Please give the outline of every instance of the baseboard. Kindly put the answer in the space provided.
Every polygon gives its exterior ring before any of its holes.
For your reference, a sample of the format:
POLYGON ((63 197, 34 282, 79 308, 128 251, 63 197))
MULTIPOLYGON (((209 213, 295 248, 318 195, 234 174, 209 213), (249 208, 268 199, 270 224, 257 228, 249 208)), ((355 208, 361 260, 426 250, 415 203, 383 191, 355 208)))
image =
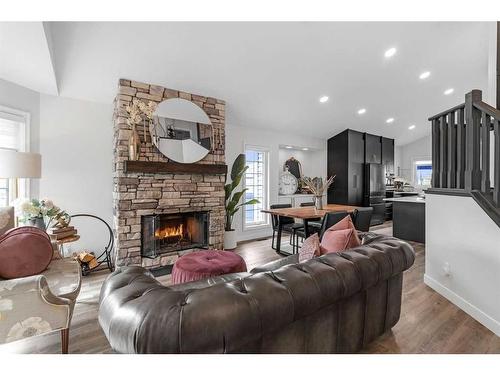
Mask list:
POLYGON ((500 337, 500 322, 491 317, 487 314, 458 295, 429 276, 424 273, 424 283, 433 289, 444 297, 452 303, 461 309, 480 323, 490 330, 496 335, 500 337))

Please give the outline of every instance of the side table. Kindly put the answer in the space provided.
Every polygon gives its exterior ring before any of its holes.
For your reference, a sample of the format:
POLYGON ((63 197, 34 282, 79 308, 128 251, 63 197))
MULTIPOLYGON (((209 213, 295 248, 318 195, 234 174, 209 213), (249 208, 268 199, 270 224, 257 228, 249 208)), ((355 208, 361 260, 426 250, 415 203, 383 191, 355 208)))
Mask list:
POLYGON ((66 253, 65 255, 64 244, 78 241, 80 239, 80 235, 74 235, 69 237, 68 237, 58 240, 55 241, 57 245, 59 253, 63 258, 67 257, 66 253))

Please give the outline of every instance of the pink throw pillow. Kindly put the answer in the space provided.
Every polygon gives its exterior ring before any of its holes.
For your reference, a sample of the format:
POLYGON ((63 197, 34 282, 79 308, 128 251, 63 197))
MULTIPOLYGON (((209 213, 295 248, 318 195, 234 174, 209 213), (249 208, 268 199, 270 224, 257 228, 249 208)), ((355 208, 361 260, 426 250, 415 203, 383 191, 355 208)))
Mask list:
POLYGON ((302 262, 311 259, 316 256, 320 256, 320 246, 319 237, 317 233, 315 233, 307 238, 303 243, 301 248, 299 250, 299 262, 302 262))
POLYGON ((329 230, 324 233, 323 237, 321 242, 320 249, 322 255, 332 252, 341 252, 361 245, 359 238, 355 229, 349 228, 350 229, 334 230, 329 230))
POLYGON ((353 223, 350 215, 347 215, 347 216, 329 228, 328 227, 328 231, 332 231, 350 229, 355 229, 355 227, 353 223))

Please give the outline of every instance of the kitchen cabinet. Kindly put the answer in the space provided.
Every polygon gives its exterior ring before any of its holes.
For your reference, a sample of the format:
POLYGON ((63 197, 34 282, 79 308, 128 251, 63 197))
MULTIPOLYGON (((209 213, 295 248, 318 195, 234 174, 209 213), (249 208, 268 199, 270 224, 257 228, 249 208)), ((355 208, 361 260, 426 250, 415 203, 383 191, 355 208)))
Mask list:
POLYGON ((366 133, 365 134, 365 163, 374 163, 378 164, 382 163, 382 137, 366 133))
POLYGON ((363 196, 364 153, 364 134, 353 130, 347 129, 328 140, 328 159, 327 172, 328 176, 336 176, 334 182, 328 192, 328 203, 333 203, 362 206, 363 196))
POLYGON ((394 139, 382 137, 381 140, 382 163, 385 167, 385 173, 386 175, 395 173, 394 162, 394 154, 395 148, 394 143, 394 139))
MULTIPOLYGON (((370 164, 378 164, 383 166, 390 173, 394 173, 394 140, 375 135, 347 129, 328 140, 328 154, 327 166, 328 176, 336 175, 335 181, 328 191, 328 203, 360 206, 367 205, 373 206, 382 222, 385 217, 390 217, 390 212, 386 213, 387 208, 382 199, 385 195, 383 187, 379 189, 381 193, 377 202, 367 200, 364 196, 374 196, 375 191, 370 191, 373 184, 366 183, 366 166, 370 164)), ((384 179, 384 168, 377 175, 384 179)))

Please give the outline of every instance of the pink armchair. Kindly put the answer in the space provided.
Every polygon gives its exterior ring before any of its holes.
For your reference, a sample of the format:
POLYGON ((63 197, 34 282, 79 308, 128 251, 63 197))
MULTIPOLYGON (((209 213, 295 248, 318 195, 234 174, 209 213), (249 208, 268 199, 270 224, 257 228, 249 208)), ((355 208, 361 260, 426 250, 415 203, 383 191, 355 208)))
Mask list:
POLYGON ((54 331, 61 331, 62 352, 67 354, 69 343, 69 328, 75 304, 81 285, 81 270, 79 264, 72 259, 56 259, 51 256, 55 250, 49 237, 45 232, 33 227, 20 227, 8 231, 0 237, 0 344, 14 341, 54 331), (24 277, 12 278, 12 272, 19 272, 23 276, 37 267, 42 269, 46 266, 45 260, 48 254, 48 265, 45 269, 34 275, 24 277))

